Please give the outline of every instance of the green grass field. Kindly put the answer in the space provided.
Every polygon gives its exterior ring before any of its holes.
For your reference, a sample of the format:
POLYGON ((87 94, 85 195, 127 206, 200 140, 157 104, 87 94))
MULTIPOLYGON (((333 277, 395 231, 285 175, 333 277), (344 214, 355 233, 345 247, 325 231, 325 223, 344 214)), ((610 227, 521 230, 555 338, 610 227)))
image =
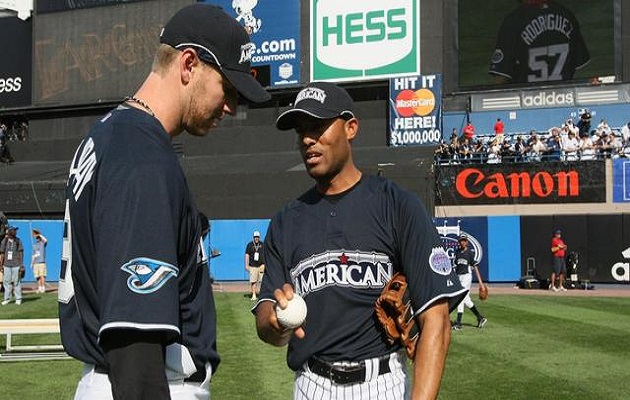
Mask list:
MULTIPOLYGON (((450 352, 439 399, 627 399, 630 391, 630 298, 574 297, 569 293, 556 296, 516 295, 492 295, 489 300, 478 305, 489 320, 487 327, 481 330, 473 327, 474 317, 467 311, 464 317, 464 330, 453 333, 450 352)), ((218 313, 218 346, 223 360, 212 382, 213 400, 291 399, 293 373, 285 365, 285 349, 265 345, 256 336, 253 316, 249 313, 250 302, 244 293, 216 293, 218 313)), ((0 362, 1 389, 0 398, 8 400, 71 399, 81 371, 81 364, 75 360, 35 362, 0 362)), ((20 308, 12 304, 0 308, 0 318, 39 318, 56 317, 55 294, 27 296, 20 308)), ((55 335, 33 335, 29 337, 14 337, 13 344, 55 343, 55 335)), ((1 337, 0 346, 4 350, 5 338, 1 337)))

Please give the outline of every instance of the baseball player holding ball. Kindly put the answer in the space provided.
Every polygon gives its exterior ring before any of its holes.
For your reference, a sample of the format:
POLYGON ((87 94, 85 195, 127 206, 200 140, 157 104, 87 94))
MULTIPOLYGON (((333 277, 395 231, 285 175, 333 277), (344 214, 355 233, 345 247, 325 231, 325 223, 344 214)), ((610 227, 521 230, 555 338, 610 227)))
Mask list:
POLYGON ((198 3, 182 8, 165 24, 151 72, 137 92, 95 124, 75 153, 68 180, 62 264, 58 293, 62 343, 67 353, 86 364, 74 399, 209 399, 209 380, 220 362, 216 347, 216 314, 198 213, 170 139, 185 130, 196 136, 203 136, 227 114, 234 115, 238 93, 252 101, 267 101, 270 95, 250 76, 250 62, 243 51, 251 41, 239 23, 215 6, 198 3))
POLYGON ((449 312, 466 293, 452 270, 448 256, 441 246, 439 237, 423 205, 417 197, 382 177, 364 175, 354 164, 351 147, 359 129, 359 122, 354 113, 353 100, 344 89, 331 83, 314 82, 299 92, 292 108, 281 114, 275 123, 279 130, 295 129, 301 154, 308 174, 315 180, 315 186, 290 203, 272 219, 265 240, 265 257, 266 269, 259 300, 254 306, 259 337, 266 342, 278 346, 288 344, 287 363, 296 373, 293 399, 386 399, 431 398, 437 397, 450 339, 449 312), (410 392, 402 345, 389 343, 375 313, 375 303, 395 273, 405 273, 414 319, 423 331, 418 340, 413 365, 414 385, 410 392), (297 315, 306 314, 306 319, 299 327, 291 328, 280 323, 276 309, 291 308, 290 318, 282 314, 282 320, 294 321, 297 315), (305 300, 307 310, 292 306, 295 293, 305 300))
POLYGON ((560 81, 573 79, 575 71, 585 66, 591 59, 577 19, 571 11, 553 0, 522 0, 522 4, 504 18, 497 36, 496 46, 491 58, 489 73, 494 76, 497 83, 523 83, 560 81))

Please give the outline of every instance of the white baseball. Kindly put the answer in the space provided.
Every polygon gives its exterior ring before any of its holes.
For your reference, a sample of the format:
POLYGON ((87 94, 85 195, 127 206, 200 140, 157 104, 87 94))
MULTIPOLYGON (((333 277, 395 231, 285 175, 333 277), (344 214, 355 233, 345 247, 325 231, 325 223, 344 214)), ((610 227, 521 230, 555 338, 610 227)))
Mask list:
POLYGON ((275 308, 277 316, 278 322, 283 326, 290 329, 294 329, 302 325, 307 315, 307 306, 304 300, 301 296, 294 294, 292 300, 289 300, 286 309, 281 309, 277 303, 275 308))

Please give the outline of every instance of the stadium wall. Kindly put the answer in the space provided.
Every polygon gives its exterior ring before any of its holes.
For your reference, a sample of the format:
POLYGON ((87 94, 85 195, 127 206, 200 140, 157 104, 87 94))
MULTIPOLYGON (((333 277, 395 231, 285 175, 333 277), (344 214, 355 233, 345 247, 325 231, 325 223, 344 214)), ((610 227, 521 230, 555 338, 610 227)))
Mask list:
MULTIPOLYGON (((452 257, 457 246, 457 236, 463 232, 469 236, 483 279, 489 282, 516 282, 524 275, 532 274, 544 279, 549 277, 551 270, 550 240, 552 231, 557 228, 563 229, 563 237, 567 243, 569 252, 577 252, 579 256, 578 273, 580 280, 588 280, 595 283, 630 283, 630 248, 626 247, 630 239, 630 214, 600 214, 596 215, 553 215, 521 216, 459 217, 434 217, 434 222, 447 253, 452 257)), ((264 241, 270 219, 219 219, 210 221, 211 230, 205 241, 206 254, 221 253, 210 259, 210 271, 215 279, 221 281, 241 281, 249 279, 244 267, 244 253, 246 244, 251 240, 253 231, 259 230, 264 241)), ((32 249, 29 233, 32 228, 40 229, 49 240, 46 257, 48 271, 47 282, 58 282, 61 261, 63 220, 11 220, 18 228, 18 235, 23 241, 25 247, 24 258, 26 266, 30 265, 32 249)), ((35 282, 31 268, 26 268, 25 282, 35 282)))

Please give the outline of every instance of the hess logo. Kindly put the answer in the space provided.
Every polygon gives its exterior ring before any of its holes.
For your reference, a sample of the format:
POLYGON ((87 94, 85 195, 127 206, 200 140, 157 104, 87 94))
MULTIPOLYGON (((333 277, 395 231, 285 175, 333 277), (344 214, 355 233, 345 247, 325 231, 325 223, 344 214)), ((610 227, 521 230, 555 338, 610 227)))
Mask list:
POLYGON ((315 28, 316 44, 315 49, 317 56, 323 63, 338 68, 358 70, 365 70, 385 66, 402 59, 413 50, 415 26, 419 18, 414 18, 414 14, 416 0, 365 0, 359 1, 318 0, 314 10, 312 24, 315 28))
POLYGON ((436 102, 433 92, 427 89, 420 89, 416 91, 410 90, 404 90, 400 92, 396 98, 395 103, 396 108, 400 117, 410 117, 414 115, 423 116, 429 115, 434 110, 436 102))
POLYGON ((21 90, 22 84, 22 77, 10 77, 8 78, 0 78, 0 93, 8 92, 17 92, 21 90))

